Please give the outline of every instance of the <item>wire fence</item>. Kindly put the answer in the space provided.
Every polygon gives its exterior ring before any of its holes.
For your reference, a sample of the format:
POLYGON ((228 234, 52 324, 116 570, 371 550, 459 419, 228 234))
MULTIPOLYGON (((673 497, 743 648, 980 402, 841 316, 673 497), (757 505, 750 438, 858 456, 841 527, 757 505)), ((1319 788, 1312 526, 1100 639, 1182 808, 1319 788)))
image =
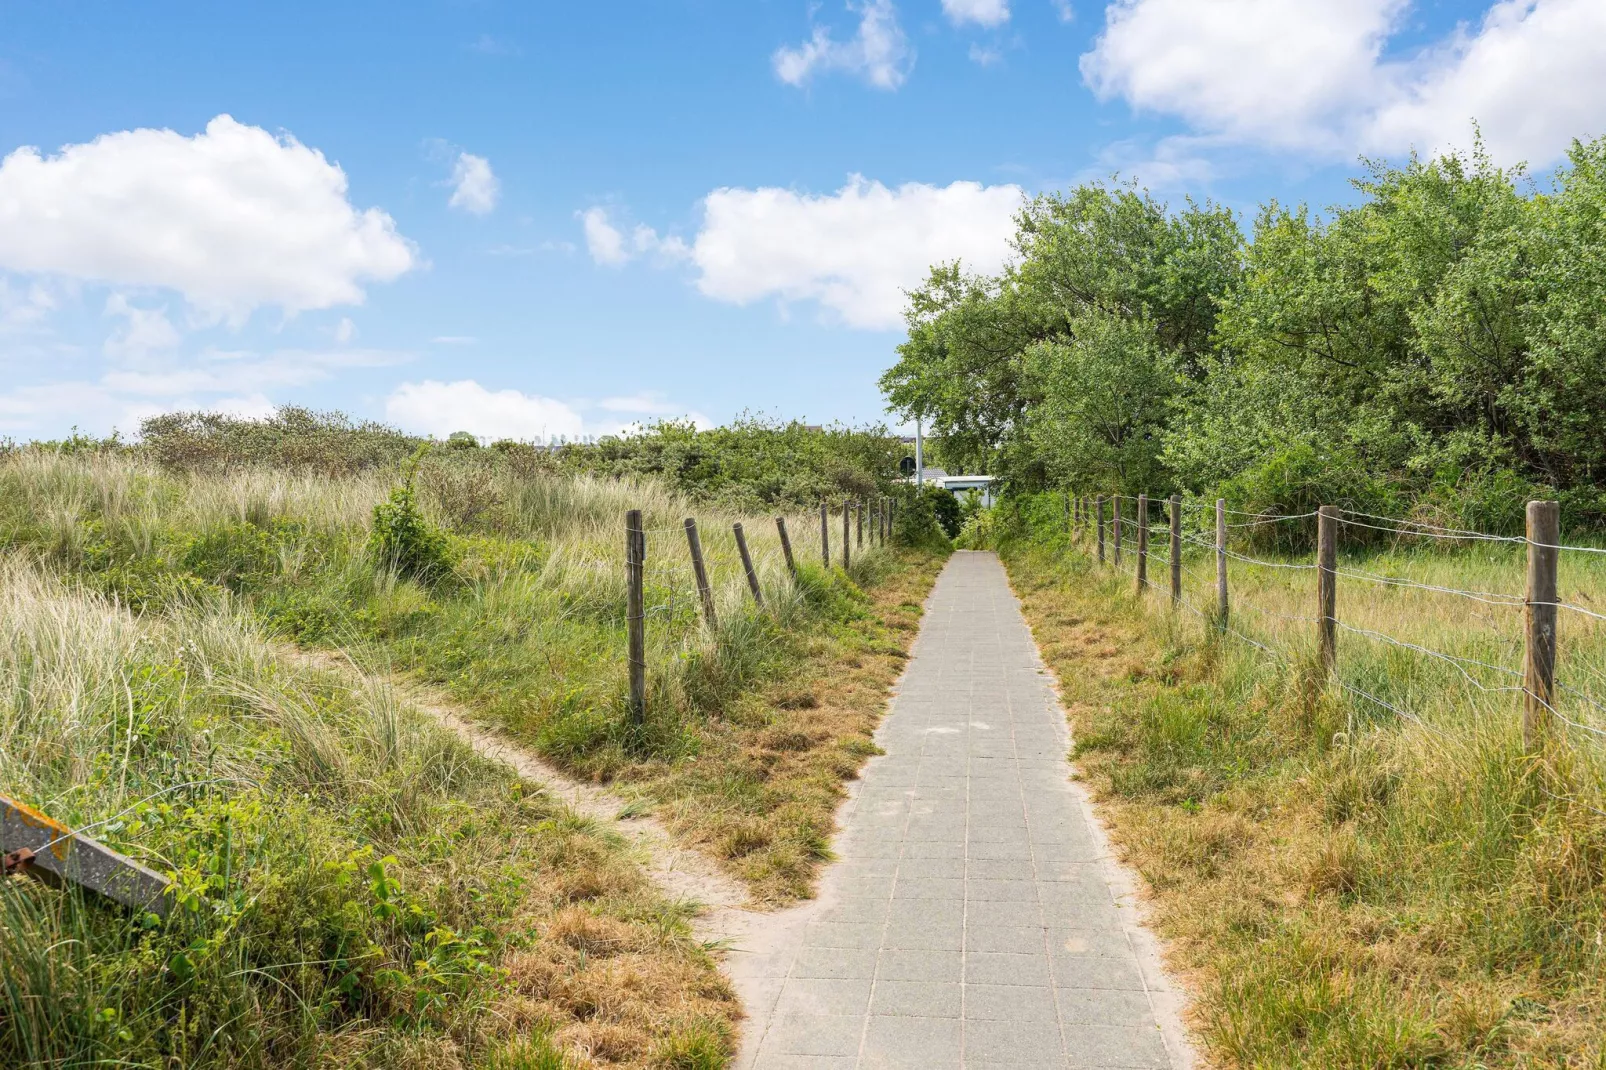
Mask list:
MULTIPOLYGON (((1525 745, 1534 750, 1561 733, 1595 744, 1606 739, 1606 646, 1605 615, 1581 589, 1573 599, 1560 596, 1559 567, 1573 555, 1602 555, 1606 548, 1568 544, 1561 539, 1556 503, 1530 502, 1528 534, 1509 536, 1329 507, 1298 513, 1252 513, 1227 508, 1224 502, 1195 504, 1129 495, 1075 498, 1067 511, 1078 543, 1097 542, 1097 560, 1133 576, 1140 594, 1169 594, 1175 608, 1198 617, 1206 626, 1289 665, 1323 671, 1342 692, 1441 735, 1446 729, 1421 712, 1451 690, 1486 701, 1492 696, 1522 708, 1525 745), (1513 551, 1509 561, 1497 556, 1479 563, 1496 581, 1473 586, 1365 567, 1353 559, 1339 565, 1338 542, 1348 529, 1389 534, 1400 544, 1419 539, 1490 546, 1490 553, 1513 551), (1269 527, 1316 522, 1317 552, 1303 561, 1293 554, 1258 557, 1249 545, 1269 527), (1502 572, 1523 590, 1499 590, 1502 572), (1410 702, 1412 688, 1422 688, 1421 702, 1410 702)), ((1579 561, 1589 579, 1598 578, 1586 562, 1579 561)))

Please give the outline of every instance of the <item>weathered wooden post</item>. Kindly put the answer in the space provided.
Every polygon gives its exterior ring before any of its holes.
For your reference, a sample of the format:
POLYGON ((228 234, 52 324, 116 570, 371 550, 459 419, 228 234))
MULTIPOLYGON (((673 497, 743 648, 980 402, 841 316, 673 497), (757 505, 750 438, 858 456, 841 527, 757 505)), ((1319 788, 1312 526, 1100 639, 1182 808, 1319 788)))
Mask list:
POLYGON ((1179 494, 1173 494, 1170 498, 1170 582, 1173 605, 1180 605, 1182 596, 1182 523, 1181 498, 1179 494))
POLYGON ((829 535, 829 517, 827 504, 822 500, 820 507, 820 532, 822 559, 825 569, 829 570, 830 566, 829 535))
POLYGON ((1139 494, 1136 519, 1138 528, 1136 582, 1136 591, 1139 597, 1144 596, 1147 583, 1147 572, 1149 529, 1148 499, 1146 494, 1139 494))
POLYGON ((1097 522, 1097 562, 1102 565, 1106 558, 1106 525, 1105 498, 1101 495, 1096 498, 1097 522))
POLYGON ((849 569, 851 562, 851 537, 850 514, 851 506, 849 500, 844 499, 842 506, 842 559, 844 572, 849 569))
POLYGON ((1525 609, 1526 633, 1524 668, 1525 704, 1523 722, 1524 747, 1530 754, 1542 748, 1551 726, 1551 708, 1554 704, 1555 687, 1558 563, 1560 538, 1559 503, 1554 501, 1529 501, 1526 516, 1527 556, 1525 609))
POLYGON ((717 618, 714 601, 707 573, 696 520, 692 518, 687 518, 684 522, 698 591, 706 624, 711 628, 717 627, 717 618))
POLYGON ((1324 674, 1331 674, 1336 662, 1336 635, 1337 629, 1336 606, 1336 550, 1338 519, 1336 507, 1322 505, 1318 510, 1317 554, 1319 609, 1319 663, 1324 674))
POLYGON ((864 503, 857 500, 854 504, 856 545, 861 551, 864 546, 864 503))
POLYGON ((1216 501, 1216 544, 1217 586, 1217 627, 1223 632, 1229 627, 1229 601, 1227 567, 1227 539, 1226 510, 1224 498, 1216 501))
POLYGON ((1123 523, 1121 495, 1117 494, 1113 498, 1113 563, 1118 569, 1122 562, 1122 547, 1123 523))
POLYGON ((786 566, 791 577, 795 580, 797 575, 797 569, 791 544, 786 524, 784 517, 777 517, 776 521, 779 538, 786 566))
POLYGON ((759 607, 763 607, 764 601, 759 580, 746 542, 742 524, 738 522, 733 524, 733 532, 750 590, 755 602, 759 607))
POLYGON ((626 519, 627 611, 627 649, 629 680, 629 712, 632 722, 638 725, 644 723, 646 700, 645 627, 643 596, 645 541, 641 510, 628 510, 626 519))

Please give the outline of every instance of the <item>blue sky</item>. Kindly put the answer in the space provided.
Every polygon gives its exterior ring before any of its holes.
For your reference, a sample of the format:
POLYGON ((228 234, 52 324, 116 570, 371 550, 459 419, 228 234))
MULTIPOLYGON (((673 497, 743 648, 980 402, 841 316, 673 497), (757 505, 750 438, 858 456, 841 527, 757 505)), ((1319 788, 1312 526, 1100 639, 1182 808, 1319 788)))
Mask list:
POLYGON ((1006 257, 1010 214, 1023 196, 1122 171, 1167 197, 1210 196, 1246 213, 1267 197, 1325 205, 1345 199, 1357 157, 1467 144, 1475 116, 1498 160, 1553 167, 1572 138, 1606 133, 1606 5, 1597 0, 1502 0, 1498 3, 1367 0, 693 0, 616 3, 398 2, 249 5, 0 2, 0 437, 134 430, 143 414, 197 406, 257 414, 285 401, 334 408, 436 434, 464 428, 489 437, 597 434, 665 414, 722 422, 745 410, 816 421, 885 419, 876 383, 898 344, 898 294, 933 260, 958 256, 989 270, 1006 257))

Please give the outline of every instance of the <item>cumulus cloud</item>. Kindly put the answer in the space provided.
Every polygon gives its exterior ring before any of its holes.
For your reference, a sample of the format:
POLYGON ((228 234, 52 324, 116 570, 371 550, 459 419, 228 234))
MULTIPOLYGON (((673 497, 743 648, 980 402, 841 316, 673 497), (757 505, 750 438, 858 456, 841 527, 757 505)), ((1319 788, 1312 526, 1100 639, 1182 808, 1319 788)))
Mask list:
POLYGON ((705 221, 691 248, 691 261, 699 271, 698 290, 712 298, 741 305, 768 298, 815 301, 851 327, 890 330, 901 325, 904 291, 921 283, 933 263, 959 259, 974 271, 995 272, 1009 255, 1014 215, 1022 204, 1023 192, 1017 185, 984 186, 973 182, 956 182, 944 187, 910 182, 894 189, 856 175, 836 194, 813 195, 782 188, 719 189, 704 199, 705 221))
POLYGON ((627 238, 625 232, 615 225, 608 211, 600 207, 594 207, 579 213, 588 251, 596 263, 606 266, 619 267, 638 257, 654 254, 665 260, 675 261, 683 260, 690 256, 690 249, 679 236, 660 236, 653 228, 639 224, 632 228, 627 238))
POLYGON ((362 302, 365 282, 392 280, 414 267, 418 255, 387 214, 376 208, 358 210, 348 201, 346 174, 316 150, 221 114, 191 138, 169 130, 141 129, 108 134, 48 156, 29 146, 15 150, 0 163, 0 268, 125 286, 171 288, 205 313, 238 321, 260 306, 277 306, 290 313, 362 302))
MULTIPOLYGON (((837 41, 827 27, 815 27, 811 38, 799 46, 779 48, 772 56, 772 64, 778 79, 790 85, 803 87, 818 73, 836 71, 858 76, 877 88, 895 90, 902 85, 914 63, 915 53, 899 23, 893 0, 865 0, 847 5, 860 19, 856 34, 848 41, 837 41)), ((1002 3, 1004 0, 958 0, 963 6, 978 7, 1002 3)))
POLYGON ((496 206, 500 193, 500 184, 486 158, 461 151, 455 162, 452 180, 453 192, 449 200, 449 206, 477 215, 489 214, 496 206))
POLYGON ((1466 147, 1476 119, 1496 160, 1547 164, 1559 158, 1573 139, 1606 133, 1606 74, 1599 43, 1606 34, 1606 7, 1597 0, 1501 0, 1489 7, 1476 27, 1461 26, 1441 42, 1403 58, 1388 57, 1387 46, 1403 27, 1410 0, 1219 0, 1207 5, 1188 0, 1116 0, 1107 7, 1105 25, 1092 50, 1081 58, 1082 78, 1103 99, 1122 99, 1138 109, 1179 116, 1201 134, 1231 142, 1340 158, 1361 151, 1388 154, 1466 147))
POLYGON ((1428 151, 1466 143, 1470 121, 1477 119, 1489 150, 1496 159, 1544 164, 1559 157, 1573 139, 1606 134, 1606 5, 1596 0, 1506 0, 1491 7, 1475 32, 1463 29, 1396 75, 1396 90, 1366 121, 1362 146, 1373 152, 1390 152, 1411 144, 1428 151))
POLYGON ((995 27, 1007 21, 1010 16, 1008 0, 942 0, 943 11, 955 24, 973 23, 989 27, 995 27))
POLYGON ((106 341, 104 349, 108 356, 139 359, 152 352, 170 349, 182 341, 182 336, 166 316, 166 307, 151 309, 134 306, 122 293, 115 293, 107 300, 105 315, 123 318, 123 322, 106 341))
POLYGON ((446 382, 429 380, 401 383, 384 402, 387 420, 403 429, 442 438, 458 431, 467 431, 483 439, 546 440, 557 436, 576 437, 583 433, 583 421, 579 412, 564 402, 512 389, 490 390, 473 380, 446 382))

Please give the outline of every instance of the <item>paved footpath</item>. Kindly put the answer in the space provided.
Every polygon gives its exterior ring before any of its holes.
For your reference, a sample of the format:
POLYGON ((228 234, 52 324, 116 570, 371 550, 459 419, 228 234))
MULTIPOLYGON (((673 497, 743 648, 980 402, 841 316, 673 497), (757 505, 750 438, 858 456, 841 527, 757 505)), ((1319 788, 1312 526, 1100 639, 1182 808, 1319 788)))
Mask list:
POLYGON ((1099 1067, 1173 1070, 1190 1064, 1176 1014, 1179 998, 1160 970, 1151 939, 1137 923, 1128 880, 1111 859, 1080 787, 1069 781, 1067 725, 1002 567, 991 553, 956 553, 934 588, 913 657, 877 739, 886 754, 871 761, 842 813, 837 862, 823 877, 820 899, 777 918, 768 939, 740 945, 727 962, 750 1013, 738 1066, 744 1069, 1099 1067))

